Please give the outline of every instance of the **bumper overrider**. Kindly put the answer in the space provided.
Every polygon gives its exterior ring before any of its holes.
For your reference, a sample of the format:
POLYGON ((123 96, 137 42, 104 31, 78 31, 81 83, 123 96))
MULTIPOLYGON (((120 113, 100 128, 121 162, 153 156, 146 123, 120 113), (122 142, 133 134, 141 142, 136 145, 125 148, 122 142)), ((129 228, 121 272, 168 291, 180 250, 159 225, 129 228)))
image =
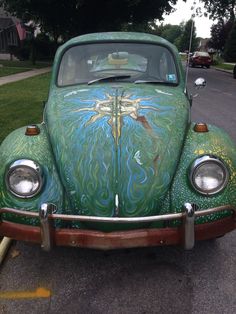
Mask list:
POLYGON ((33 212, 25 211, 9 208, 0 208, 0 235, 9 237, 18 240, 40 243, 43 250, 49 251, 53 245, 60 246, 69 246, 99 249, 112 249, 169 245, 182 245, 188 250, 193 248, 196 240, 205 240, 221 236, 235 229, 236 227, 236 206, 227 205, 208 209, 198 210, 195 204, 185 203, 183 207, 183 212, 177 213, 153 216, 129 218, 117 217, 104 217, 57 214, 55 205, 46 203, 41 205, 39 212, 33 212), (106 232, 91 230, 59 228, 53 228, 53 222, 58 219, 65 221, 73 221, 105 223, 148 223, 162 221, 182 220, 182 224, 178 227, 173 227, 145 229, 140 229, 125 231, 106 232), (2 219, 4 213, 12 214, 23 217, 32 218, 37 218, 39 221, 39 226, 33 226, 9 222, 2 219), (216 221, 200 224, 195 224, 195 218, 217 213, 222 211, 228 211, 232 214, 216 221))

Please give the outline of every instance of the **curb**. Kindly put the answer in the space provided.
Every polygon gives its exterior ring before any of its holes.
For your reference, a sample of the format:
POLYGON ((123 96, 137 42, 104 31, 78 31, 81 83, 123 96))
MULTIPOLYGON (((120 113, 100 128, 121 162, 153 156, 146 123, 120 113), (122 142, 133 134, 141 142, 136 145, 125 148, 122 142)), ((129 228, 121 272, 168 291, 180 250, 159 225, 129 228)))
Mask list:
POLYGON ((4 237, 0 243, 0 266, 2 262, 3 262, 4 258, 6 255, 11 244, 12 240, 10 238, 6 237, 4 237))

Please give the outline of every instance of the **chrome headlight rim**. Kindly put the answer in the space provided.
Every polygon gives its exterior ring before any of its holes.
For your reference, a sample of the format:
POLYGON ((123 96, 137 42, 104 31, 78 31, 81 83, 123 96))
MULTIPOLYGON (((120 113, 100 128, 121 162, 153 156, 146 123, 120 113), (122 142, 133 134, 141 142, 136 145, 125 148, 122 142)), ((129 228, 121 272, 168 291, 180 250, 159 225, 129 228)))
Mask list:
POLYGON ((223 190, 224 190, 228 183, 229 179, 229 172, 228 168, 224 162, 220 158, 213 155, 204 155, 195 159, 191 166, 189 174, 189 179, 193 188, 199 193, 206 196, 209 196, 217 194, 223 190), (205 191, 197 186, 194 180, 195 173, 196 173, 199 168, 203 165, 208 163, 212 163, 212 162, 217 164, 223 171, 224 175, 224 182, 216 188, 211 191, 205 191))
POLYGON ((38 163, 32 160, 28 159, 19 159, 10 164, 10 165, 5 175, 5 183, 8 191, 13 195, 19 198, 26 199, 32 198, 40 193, 42 189, 44 181, 42 168, 41 167, 38 163), (36 190, 31 193, 20 193, 15 190, 10 186, 10 181, 9 181, 11 174, 18 168, 27 168, 34 172, 37 177, 38 182, 38 186, 36 190))

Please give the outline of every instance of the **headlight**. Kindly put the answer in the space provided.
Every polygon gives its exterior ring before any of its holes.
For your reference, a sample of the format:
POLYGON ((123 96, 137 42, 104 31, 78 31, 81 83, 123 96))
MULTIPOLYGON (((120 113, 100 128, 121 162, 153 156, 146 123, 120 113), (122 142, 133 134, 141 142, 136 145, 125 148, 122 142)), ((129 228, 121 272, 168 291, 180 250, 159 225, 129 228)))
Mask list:
POLYGON ((14 195, 21 198, 29 198, 34 196, 41 191, 43 181, 41 168, 38 164, 31 160, 23 159, 18 160, 11 164, 6 174, 6 184, 10 192, 14 195))
POLYGON ((191 168, 190 173, 190 181, 194 189, 200 193, 206 195, 212 195, 217 193, 224 189, 227 184, 229 177, 229 173, 227 168, 225 164, 219 159, 213 156, 206 155, 196 159, 191 168))

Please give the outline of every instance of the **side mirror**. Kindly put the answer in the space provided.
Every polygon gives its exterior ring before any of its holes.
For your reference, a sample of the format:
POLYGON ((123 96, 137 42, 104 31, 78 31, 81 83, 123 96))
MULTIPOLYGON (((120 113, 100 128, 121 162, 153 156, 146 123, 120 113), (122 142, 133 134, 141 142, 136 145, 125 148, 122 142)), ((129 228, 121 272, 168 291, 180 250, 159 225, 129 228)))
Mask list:
MULTIPOLYGON (((198 90, 198 89, 202 89, 206 87, 206 80, 204 78, 200 77, 201 78, 197 78, 194 83, 195 88, 198 90)), ((195 98, 199 95, 198 94, 192 95, 191 93, 190 98, 190 106, 192 106, 193 100, 195 98)))
POLYGON ((201 89, 205 87, 206 87, 206 80, 204 78, 200 77, 201 78, 196 79, 194 83, 195 88, 197 89, 201 89))

